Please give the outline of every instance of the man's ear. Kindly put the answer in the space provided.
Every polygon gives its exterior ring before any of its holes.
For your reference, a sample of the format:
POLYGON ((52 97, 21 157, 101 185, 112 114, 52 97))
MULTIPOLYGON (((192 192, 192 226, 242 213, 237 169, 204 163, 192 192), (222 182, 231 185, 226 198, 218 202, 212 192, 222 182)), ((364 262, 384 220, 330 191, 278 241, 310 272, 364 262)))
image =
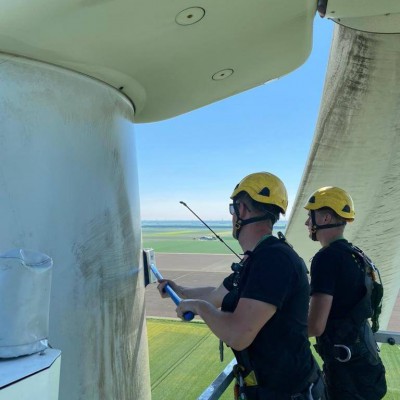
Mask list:
POLYGON ((326 214, 325 212, 324 218, 324 222, 329 223, 331 223, 333 218, 333 217, 328 211, 326 214))
POLYGON ((247 206, 244 202, 240 202, 239 205, 239 212, 240 218, 242 218, 246 215, 245 214, 249 212, 249 208, 247 206))
POLYGON ((243 202, 239 202, 238 207, 239 218, 242 218, 243 214, 244 206, 243 202))

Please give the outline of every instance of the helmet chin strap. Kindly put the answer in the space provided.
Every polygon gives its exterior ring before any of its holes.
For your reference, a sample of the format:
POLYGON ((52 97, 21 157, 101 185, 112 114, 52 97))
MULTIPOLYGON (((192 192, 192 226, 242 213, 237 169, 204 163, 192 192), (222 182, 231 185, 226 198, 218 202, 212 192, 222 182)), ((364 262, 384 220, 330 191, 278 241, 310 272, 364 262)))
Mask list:
POLYGON ((266 220, 272 218, 267 214, 270 214, 276 220, 276 216, 271 213, 267 212, 268 213, 262 216, 256 217, 255 217, 244 220, 240 218, 237 211, 236 210, 236 214, 237 220, 235 224, 233 235, 234 238, 238 240, 241 229, 243 226, 256 222, 266 220))
POLYGON ((341 222, 334 224, 318 225, 316 222, 315 214, 315 210, 311 210, 311 218, 312 224, 311 231, 312 235, 311 239, 314 241, 318 241, 316 235, 318 230, 327 229, 341 226, 346 225, 346 222, 341 222))

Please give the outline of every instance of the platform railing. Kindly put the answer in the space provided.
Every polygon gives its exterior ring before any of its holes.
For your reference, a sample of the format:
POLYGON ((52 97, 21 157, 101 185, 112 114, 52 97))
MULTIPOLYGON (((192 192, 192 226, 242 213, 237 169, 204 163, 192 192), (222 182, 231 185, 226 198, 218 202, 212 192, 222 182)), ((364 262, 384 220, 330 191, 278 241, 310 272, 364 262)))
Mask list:
MULTIPOLYGON (((229 386, 232 382, 234 378, 233 371, 233 367, 236 363, 236 359, 233 359, 218 376, 204 391, 198 398, 197 400, 218 400, 229 386)), ((391 345, 400 345, 400 332, 386 331, 379 331, 375 333, 375 338, 378 343, 385 343, 391 345)))

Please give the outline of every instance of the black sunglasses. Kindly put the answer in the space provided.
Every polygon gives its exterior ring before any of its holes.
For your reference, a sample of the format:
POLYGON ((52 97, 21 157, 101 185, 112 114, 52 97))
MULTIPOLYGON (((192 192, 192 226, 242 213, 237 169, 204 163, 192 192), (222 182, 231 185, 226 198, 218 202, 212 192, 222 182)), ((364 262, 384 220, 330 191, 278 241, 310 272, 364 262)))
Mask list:
POLYGON ((240 203, 239 202, 236 202, 229 204, 229 211, 231 215, 237 214, 235 215, 239 214, 239 210, 238 207, 240 203))

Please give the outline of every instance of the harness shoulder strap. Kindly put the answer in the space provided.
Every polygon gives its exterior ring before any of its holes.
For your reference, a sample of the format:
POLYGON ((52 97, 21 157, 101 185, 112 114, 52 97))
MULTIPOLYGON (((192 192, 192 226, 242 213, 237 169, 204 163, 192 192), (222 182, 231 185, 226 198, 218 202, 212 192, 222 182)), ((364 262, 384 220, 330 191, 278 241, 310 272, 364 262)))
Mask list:
POLYGON ((379 329, 379 317, 382 309, 383 287, 378 269, 367 255, 358 247, 346 241, 338 241, 333 244, 345 252, 351 253, 364 272, 365 274, 365 294, 361 300, 354 306, 350 313, 350 319, 357 325, 361 324, 365 319, 370 318, 372 325, 372 331, 375 332, 379 329), (379 282, 377 281, 377 277, 379 278, 379 282))
POLYGON ((379 317, 381 313, 382 308, 383 294, 384 293, 383 286, 378 268, 375 265, 369 257, 358 247, 353 245, 353 249, 363 260, 365 265, 366 273, 366 281, 369 277, 371 290, 370 297, 372 312, 371 320, 372 326, 372 331, 376 333, 379 329, 379 317), (377 277, 380 281, 378 283, 377 277))

